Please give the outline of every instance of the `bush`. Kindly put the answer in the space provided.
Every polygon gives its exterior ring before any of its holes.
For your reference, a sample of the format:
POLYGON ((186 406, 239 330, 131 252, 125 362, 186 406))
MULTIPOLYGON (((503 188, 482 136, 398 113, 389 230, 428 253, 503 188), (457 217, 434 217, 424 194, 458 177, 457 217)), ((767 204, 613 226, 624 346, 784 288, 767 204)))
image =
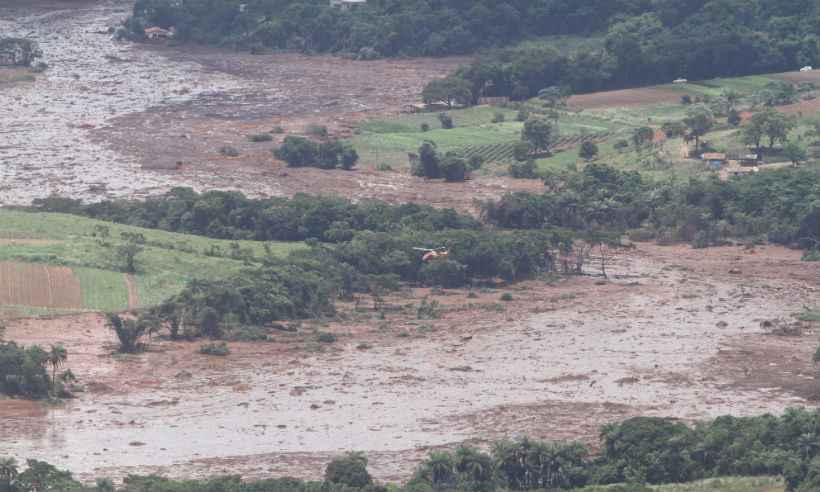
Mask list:
POLYGON ((680 101, 682 105, 691 105, 692 103, 692 99, 690 95, 686 94, 681 96, 680 101))
POLYGON ((451 116, 446 113, 439 113, 438 118, 440 122, 443 129, 450 129, 454 128, 454 122, 451 116))
POLYGON ((536 171, 536 165, 534 159, 529 159, 524 162, 518 162, 510 164, 509 171, 510 175, 514 178, 521 179, 534 179, 538 177, 536 171))
POLYGON ((421 269, 420 274, 423 281, 426 285, 433 286, 438 286, 446 288, 457 288, 463 286, 466 282, 466 266, 450 259, 440 259, 426 263, 421 269))
POLYGON ((485 161, 484 157, 480 155, 476 154, 469 157, 468 162, 469 169, 474 171, 480 169, 483 165, 485 161))
POLYGON ((311 124, 306 127, 306 133, 323 139, 328 137, 329 134, 328 129, 326 126, 314 124, 311 124))
POLYGON ((313 142, 302 137, 288 136, 284 140, 281 146, 273 151, 276 158, 286 162, 289 167, 299 167, 311 165, 316 162, 318 151, 318 146, 313 142))
POLYGON ((285 129, 283 127, 279 126, 275 126, 271 131, 271 133, 276 134, 283 134, 285 133, 285 129))
POLYGON ((223 356, 227 356, 230 352, 229 348, 225 342, 220 342, 218 343, 213 343, 205 344, 201 346, 199 352, 204 355, 223 356))
POLYGON ((440 166, 440 171, 446 181, 451 182, 459 182, 467 180, 467 165, 463 158, 449 152, 441 161, 440 166))
POLYGON ((517 114, 516 117, 516 121, 521 122, 526 122, 529 117, 529 113, 528 111, 524 109, 520 109, 517 114))
POLYGON ((248 139, 252 142, 268 142, 273 140, 273 135, 269 133, 261 133, 259 134, 253 134, 248 136, 248 139))
POLYGON ((513 300, 513 297, 511 293, 504 293, 500 296, 500 300, 503 301, 508 302, 513 300))
POLYGON ((10 396, 19 396, 37 399, 47 397, 51 388, 51 381, 47 369, 48 353, 38 346, 34 345, 27 348, 18 345, 13 342, 0 343, 0 393, 10 396))
POLYGON ((421 123, 420 128, 421 132, 427 132, 430 130, 430 126, 428 123, 424 122, 425 123, 421 123))
POLYGON ((623 151, 629 147, 629 143, 628 141, 624 139, 620 139, 613 144, 613 147, 615 150, 620 152, 623 151))
POLYGON ((505 120, 505 116, 503 113, 497 112, 493 114, 492 123, 503 123, 505 120))
POLYGON ((359 159, 359 155, 353 147, 349 146, 344 146, 341 153, 341 165, 342 169, 346 170, 350 170, 355 166, 359 159))
POLYGON ((517 142, 513 148, 513 153, 515 160, 520 161, 518 162, 529 160, 532 148, 528 142, 517 142))
POLYGON ((229 157, 236 157, 240 156, 240 151, 234 147, 229 145, 225 145, 225 146, 220 147, 219 152, 223 155, 229 157))
POLYGON ((595 143, 590 141, 585 141, 581 146, 579 152, 579 157, 585 160, 591 160, 598 156, 599 151, 598 147, 595 143))
POLYGON ((349 453, 341 457, 336 458, 329 463, 326 468, 324 477, 326 482, 354 488, 361 488, 366 487, 372 484, 372 479, 367 469, 367 459, 362 453, 349 453))
POLYGON ((328 332, 319 332, 316 338, 318 342, 325 343, 334 343, 337 341, 337 337, 335 334, 328 332))

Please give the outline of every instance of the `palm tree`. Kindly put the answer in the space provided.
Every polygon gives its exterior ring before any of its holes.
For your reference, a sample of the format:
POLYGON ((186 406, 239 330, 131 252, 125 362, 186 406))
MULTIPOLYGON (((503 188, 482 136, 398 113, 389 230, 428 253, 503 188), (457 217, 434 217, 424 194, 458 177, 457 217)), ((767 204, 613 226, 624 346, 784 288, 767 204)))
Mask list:
POLYGON ((0 484, 4 484, 7 490, 16 477, 18 474, 17 463, 14 458, 8 457, 10 458, 0 458, 0 484))
POLYGON ((60 344, 52 345, 48 356, 47 361, 52 368, 52 387, 56 387, 56 374, 57 370, 67 359, 67 350, 60 344))

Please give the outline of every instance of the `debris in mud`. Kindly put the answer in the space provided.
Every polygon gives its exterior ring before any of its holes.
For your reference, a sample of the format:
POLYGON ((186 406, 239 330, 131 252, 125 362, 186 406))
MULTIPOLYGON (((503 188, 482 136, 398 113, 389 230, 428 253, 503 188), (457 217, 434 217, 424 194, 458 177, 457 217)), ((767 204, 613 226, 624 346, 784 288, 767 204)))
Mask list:
POLYGON ((131 446, 145 446, 146 444, 146 443, 138 441, 133 441, 128 444, 131 446))
POLYGON ((725 321, 720 321, 716 323, 716 327, 723 329, 728 327, 728 323, 725 321))
POLYGON ((737 268, 731 268, 728 272, 729 274, 733 274, 738 275, 736 274, 740 274, 743 272, 739 269, 737 268))
POLYGON ((176 380, 177 379, 190 379, 194 376, 190 372, 183 370, 175 375, 176 380))
POLYGON ((640 379, 636 377, 625 377, 619 379, 615 381, 619 386, 623 386, 625 384, 634 384, 640 382, 640 379))
POLYGON ((805 327, 801 321, 791 321, 780 318, 777 319, 765 320, 760 323, 760 327, 765 330, 767 330, 768 335, 781 336, 802 336, 805 327))
POLYGON ((474 370, 471 366, 467 365, 463 366, 459 366, 453 367, 449 369, 451 371, 470 372, 474 372, 477 370, 474 370))

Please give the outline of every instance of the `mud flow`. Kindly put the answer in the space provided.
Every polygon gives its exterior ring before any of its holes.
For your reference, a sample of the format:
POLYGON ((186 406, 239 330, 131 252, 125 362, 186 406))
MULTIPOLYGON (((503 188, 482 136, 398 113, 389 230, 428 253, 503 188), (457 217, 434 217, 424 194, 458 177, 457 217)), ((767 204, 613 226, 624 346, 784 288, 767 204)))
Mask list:
MULTIPOLYGON (((464 442, 482 445, 489 441, 526 435, 549 440, 579 439, 595 447, 599 425, 636 415, 673 416, 689 422, 724 414, 754 415, 812 403, 815 387, 811 356, 817 338, 810 324, 787 336, 774 335, 765 321, 800 311, 803 305, 816 302, 817 267, 799 262, 799 252, 770 247, 751 253, 735 247, 696 250, 645 245, 619 257, 609 283, 590 278, 573 279, 552 286, 530 281, 512 292, 516 300, 497 310, 498 291, 470 298, 458 290, 437 295, 443 307, 472 306, 446 310, 442 319, 424 322, 396 313, 381 323, 374 320, 333 324, 325 328, 340 334, 339 342, 319 353, 309 332, 277 335, 272 343, 231 344, 231 356, 217 360, 197 353, 199 344, 155 341, 150 352, 137 356, 111 356, 114 341, 99 315, 10 322, 8 336, 22 343, 66 343, 73 372, 82 375, 88 391, 60 408, 1 403, 0 439, 14 455, 48 459, 88 477, 158 471, 177 476, 206 475, 221 471, 261 477, 279 473, 318 478, 329 456, 350 448, 367 452, 375 474, 382 479, 406 479, 416 462, 433 448, 464 442)), ((392 302, 417 302, 430 292, 414 292, 392 302)))

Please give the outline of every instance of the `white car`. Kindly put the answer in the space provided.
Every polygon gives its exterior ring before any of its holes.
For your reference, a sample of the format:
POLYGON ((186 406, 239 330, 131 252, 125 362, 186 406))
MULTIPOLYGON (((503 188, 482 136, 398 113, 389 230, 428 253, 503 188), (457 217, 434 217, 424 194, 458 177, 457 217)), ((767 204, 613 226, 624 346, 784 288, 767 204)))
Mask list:
POLYGON ((674 84, 684 84, 688 82, 688 80, 684 78, 678 78, 673 81, 674 84))
POLYGON ((800 72, 808 72, 813 70, 813 67, 811 66, 805 66, 800 69, 800 72))

